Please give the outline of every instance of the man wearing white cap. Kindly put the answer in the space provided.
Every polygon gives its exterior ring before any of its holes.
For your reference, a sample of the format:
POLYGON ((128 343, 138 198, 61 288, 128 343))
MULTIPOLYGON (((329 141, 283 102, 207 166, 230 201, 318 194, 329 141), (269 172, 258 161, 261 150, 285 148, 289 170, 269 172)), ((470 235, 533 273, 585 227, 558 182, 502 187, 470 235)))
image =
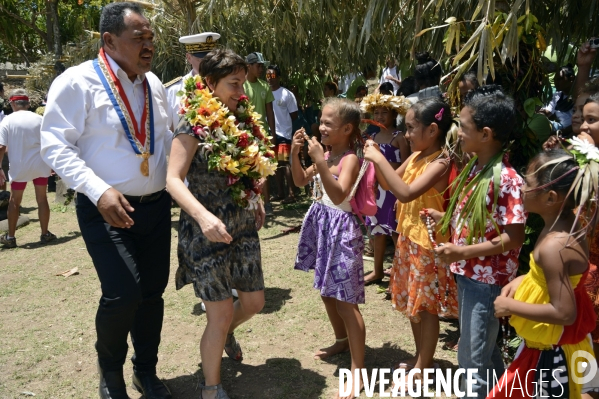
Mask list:
POLYGON ((188 78, 199 73, 199 66, 203 57, 211 51, 216 48, 218 39, 220 38, 220 34, 212 32, 205 32, 203 33, 180 37, 179 42, 185 45, 187 62, 192 66, 192 70, 184 76, 176 78, 163 85, 166 87, 168 101, 171 107, 170 108, 173 124, 170 129, 173 133, 179 121, 180 117, 178 113, 180 108, 179 102, 180 98, 177 96, 177 92, 182 90, 184 81, 188 78))

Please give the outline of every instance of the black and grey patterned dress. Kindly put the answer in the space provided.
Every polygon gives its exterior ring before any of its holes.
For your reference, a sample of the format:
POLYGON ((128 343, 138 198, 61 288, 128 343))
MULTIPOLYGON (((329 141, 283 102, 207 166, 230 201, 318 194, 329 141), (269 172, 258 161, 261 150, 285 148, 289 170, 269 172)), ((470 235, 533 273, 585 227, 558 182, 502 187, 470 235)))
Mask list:
MULTIPOLYGON (((207 170, 207 163, 198 150, 194 156, 187 175, 190 191, 201 204, 224 223, 228 233, 234 238, 230 244, 209 241, 204 235, 199 225, 189 214, 181 210, 179 225, 178 258, 179 266, 176 275, 176 288, 179 289, 192 282, 196 295, 206 301, 220 301, 231 297, 233 288, 243 292, 259 291, 264 289, 259 237, 256 229, 254 211, 245 210, 234 203, 230 195, 226 176, 219 172, 207 170)), ((182 120, 174 135, 187 134, 197 139, 191 131, 189 124, 182 120)))

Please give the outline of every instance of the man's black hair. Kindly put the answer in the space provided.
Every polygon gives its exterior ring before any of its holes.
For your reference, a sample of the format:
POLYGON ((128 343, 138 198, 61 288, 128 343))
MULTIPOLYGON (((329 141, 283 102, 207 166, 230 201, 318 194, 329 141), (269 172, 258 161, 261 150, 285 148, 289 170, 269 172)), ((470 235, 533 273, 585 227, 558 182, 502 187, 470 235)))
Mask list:
POLYGON ((361 85, 356 88, 356 94, 362 92, 360 91, 365 91, 367 95, 368 93, 368 87, 363 85, 361 85))
POLYGON ((267 70, 274 70, 276 74, 276 77, 279 78, 281 77, 281 72, 279 67, 277 66, 279 65, 269 65, 267 68, 267 70))
POLYGON ((385 82, 381 84, 379 88, 379 93, 385 95, 394 95, 394 88, 392 83, 390 82, 385 82))
POLYGON ((1 81, 0 83, 0 91, 3 91, 4 89, 3 83, 1 81))
POLYGON ((129 11, 143 16, 143 9, 139 4, 130 2, 114 2, 116 3, 111 3, 103 7, 100 19, 100 35, 101 45, 104 46, 103 35, 106 32, 119 36, 126 28, 124 20, 125 15, 129 11))
POLYGON ((494 139, 505 145, 509 142, 512 133, 516 123, 516 110, 514 100, 503 92, 501 86, 497 85, 485 85, 469 91, 464 100, 464 106, 468 107, 472 110, 473 120, 478 130, 488 127, 493 131, 494 139))

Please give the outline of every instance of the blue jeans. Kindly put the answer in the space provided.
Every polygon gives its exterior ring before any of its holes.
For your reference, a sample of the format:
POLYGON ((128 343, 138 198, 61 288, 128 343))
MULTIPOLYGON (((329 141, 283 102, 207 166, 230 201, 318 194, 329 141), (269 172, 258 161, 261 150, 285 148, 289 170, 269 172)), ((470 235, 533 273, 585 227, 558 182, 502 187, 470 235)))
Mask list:
MULTIPOLYGON (((475 394, 474 398, 486 398, 487 394, 493 387, 487 384, 493 384, 493 369, 498 380, 504 372, 504 366, 500 351, 496 341, 500 327, 500 322, 494 315, 494 301, 501 291, 501 287, 476 281, 464 276, 456 275, 458 292, 459 320, 461 334, 458 349, 458 359, 459 367, 466 369, 471 368, 479 370, 473 376, 476 381, 472 390, 475 394)), ((467 392, 466 385, 466 378, 462 378, 461 390, 467 392)))

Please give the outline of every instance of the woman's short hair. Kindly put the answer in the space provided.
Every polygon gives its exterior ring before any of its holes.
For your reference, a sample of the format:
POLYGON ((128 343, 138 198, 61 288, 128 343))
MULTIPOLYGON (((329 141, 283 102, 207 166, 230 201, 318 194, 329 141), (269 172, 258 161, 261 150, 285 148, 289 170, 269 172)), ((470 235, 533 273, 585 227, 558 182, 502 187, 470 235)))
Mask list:
POLYGON ((210 83, 216 86, 220 80, 227 76, 238 72, 242 69, 246 74, 248 69, 247 64, 243 58, 231 50, 227 49, 216 49, 207 54, 202 60, 199 67, 199 72, 202 77, 210 81, 210 83))

